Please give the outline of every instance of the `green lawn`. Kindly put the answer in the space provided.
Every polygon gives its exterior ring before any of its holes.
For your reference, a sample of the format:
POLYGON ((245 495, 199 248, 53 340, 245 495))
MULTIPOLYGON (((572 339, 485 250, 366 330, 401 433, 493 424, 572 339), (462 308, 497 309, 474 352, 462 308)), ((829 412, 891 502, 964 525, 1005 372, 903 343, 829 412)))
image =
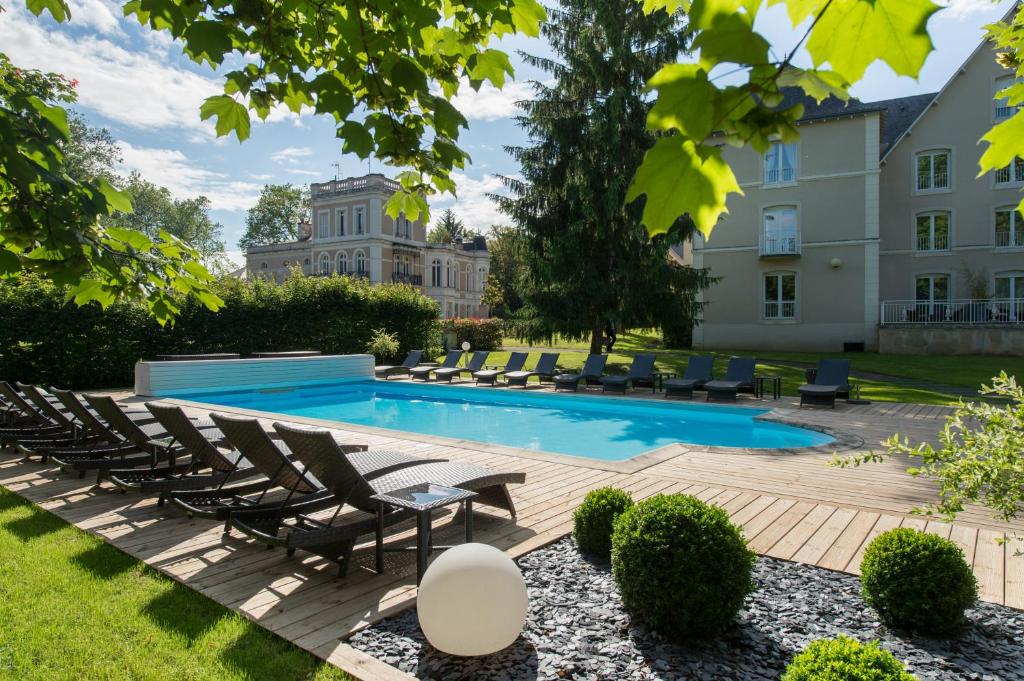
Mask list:
MULTIPOLYGON (((918 381, 937 383, 974 390, 1004 369, 1010 374, 1024 377, 1024 357, 881 355, 877 353, 818 353, 727 351, 716 351, 716 374, 724 373, 729 356, 757 354, 760 373, 781 375, 783 379, 783 394, 796 395, 798 386, 804 383, 804 369, 775 363, 771 360, 794 361, 815 364, 819 358, 844 357, 851 359, 854 370, 883 374, 918 381)), ((706 353, 687 350, 667 350, 662 347, 660 334, 640 331, 621 334, 608 363, 608 373, 623 372, 636 352, 656 352, 659 369, 680 372, 684 371, 689 355, 706 353)), ((856 378, 855 382, 861 385, 863 397, 877 401, 895 401, 932 404, 956 403, 957 396, 947 391, 926 387, 909 386, 889 381, 856 378)), ((553 349, 561 353, 559 366, 570 368, 583 366, 590 343, 557 340, 553 349)), ((491 353, 488 364, 503 364, 508 355, 507 351, 491 353)), ((505 338, 504 347, 521 347, 527 344, 514 338, 505 338)), ((533 353, 527 365, 532 367, 539 354, 533 353)))
POLYGON ((342 680, 352 678, 183 585, 176 583, 115 548, 0 488, 0 679, 47 680, 95 679, 342 680))

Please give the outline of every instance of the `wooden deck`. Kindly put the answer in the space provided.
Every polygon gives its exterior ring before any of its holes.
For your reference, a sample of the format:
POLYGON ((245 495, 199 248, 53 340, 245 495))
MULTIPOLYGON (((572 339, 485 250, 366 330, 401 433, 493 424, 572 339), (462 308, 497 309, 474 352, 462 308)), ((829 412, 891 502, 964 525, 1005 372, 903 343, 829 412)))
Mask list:
MULTIPOLYGON (((761 554, 857 574, 865 547, 877 534, 899 526, 919 528, 948 537, 962 547, 979 580, 982 599, 1024 609, 1024 558, 997 540, 1024 527, 994 521, 984 509, 970 509, 953 525, 909 514, 911 508, 933 498, 932 485, 906 475, 897 461, 843 471, 824 466, 830 453, 772 454, 677 445, 642 470, 627 472, 613 465, 575 462, 572 457, 511 453, 508 449, 461 441, 456 445, 433 438, 355 427, 334 429, 347 441, 526 472, 527 483, 511 489, 519 513, 516 520, 481 507, 475 537, 518 556, 570 533, 572 512, 587 491, 610 484, 630 491, 636 499, 659 493, 685 492, 723 507, 743 528, 752 548, 761 554)), ((344 639, 364 626, 413 605, 416 593, 412 558, 397 553, 383 576, 371 572, 372 549, 363 545, 347 578, 338 579, 333 564, 301 553, 292 558, 237 537, 224 538, 219 523, 189 519, 173 508, 158 508, 154 499, 121 495, 37 463, 25 463, 9 450, 0 450, 0 484, 250 619, 307 650, 363 678, 399 678, 403 674, 344 645, 344 639)), ((774 403, 781 417, 855 433, 870 447, 896 430, 915 439, 930 438, 939 429, 947 408, 915 405, 841 406, 835 411, 793 409, 791 402, 774 403)), ((461 524, 442 521, 439 532, 461 533, 461 524)), ((410 527, 395 542, 412 536, 410 527)))

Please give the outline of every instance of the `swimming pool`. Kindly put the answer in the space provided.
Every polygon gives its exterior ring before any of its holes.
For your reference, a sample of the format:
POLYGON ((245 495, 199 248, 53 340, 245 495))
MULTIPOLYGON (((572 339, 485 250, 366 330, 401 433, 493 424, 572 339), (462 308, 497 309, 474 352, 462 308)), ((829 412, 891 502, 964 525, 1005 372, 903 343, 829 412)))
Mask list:
POLYGON ((673 443, 752 448, 799 448, 831 443, 833 438, 821 432, 754 419, 767 411, 758 409, 644 401, 619 398, 528 392, 497 388, 477 388, 365 380, 332 384, 194 393, 178 392, 164 396, 213 404, 420 433, 605 460, 623 460, 673 443))

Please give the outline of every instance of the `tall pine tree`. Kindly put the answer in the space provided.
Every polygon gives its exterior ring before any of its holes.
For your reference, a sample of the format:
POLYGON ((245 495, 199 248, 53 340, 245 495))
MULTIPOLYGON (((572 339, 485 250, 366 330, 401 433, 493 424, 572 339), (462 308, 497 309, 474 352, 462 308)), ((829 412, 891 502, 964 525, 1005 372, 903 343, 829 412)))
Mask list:
POLYGON ((535 83, 536 99, 521 104, 524 114, 516 119, 528 134, 530 146, 505 148, 521 165, 522 178, 502 177, 510 196, 494 198, 524 236, 527 275, 521 292, 526 305, 519 313, 520 336, 536 341, 558 334, 575 340, 591 339, 591 352, 600 353, 602 335, 609 321, 623 328, 643 326, 674 328, 690 323, 698 308, 694 295, 710 281, 705 272, 677 265, 668 259, 669 246, 692 236, 692 222, 680 219, 668 234, 651 239, 640 223, 644 198, 626 206, 625 197, 631 179, 654 139, 644 126, 651 99, 644 91, 645 82, 663 65, 675 61, 685 51, 689 38, 683 14, 660 11, 647 15, 636 0, 564 0, 541 29, 555 53, 554 59, 520 54, 531 65, 551 74, 553 82, 535 83))

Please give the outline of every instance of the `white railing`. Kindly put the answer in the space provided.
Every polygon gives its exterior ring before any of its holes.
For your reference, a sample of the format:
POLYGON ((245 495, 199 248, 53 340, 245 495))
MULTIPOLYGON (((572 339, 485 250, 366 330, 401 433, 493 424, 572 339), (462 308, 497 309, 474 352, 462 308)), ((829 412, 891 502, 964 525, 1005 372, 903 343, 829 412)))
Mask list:
POLYGON ((948 240, 948 234, 935 234, 934 239, 925 235, 919 235, 917 238, 917 251, 944 251, 949 249, 948 240))
POLYGON ((789 167, 765 169, 764 184, 774 184, 789 183, 795 181, 795 168, 789 167))
POLYGON ((995 248, 1017 248, 1024 247, 1024 231, 1018 230, 1014 232, 1008 230, 1006 231, 997 231, 995 235, 995 248))
POLYGON ((323 183, 314 183, 310 185, 310 191, 312 196, 324 194, 349 193, 380 186, 391 191, 398 191, 401 187, 399 182, 382 177, 369 177, 350 178, 323 183))
POLYGON ((795 302, 791 301, 775 302, 770 302, 766 301, 764 304, 764 319, 791 319, 795 318, 795 302))
POLYGON ((918 173, 917 188, 919 191, 945 189, 949 187, 947 173, 918 173))
POLYGON ((995 115, 996 119, 1003 119, 1011 117, 1016 114, 1020 107, 1018 106, 1011 106, 1004 104, 996 104, 995 109, 995 115))
POLYGON ((760 235, 759 244, 759 255, 764 256, 799 255, 801 251, 801 240, 799 231, 774 232, 768 233, 762 231, 760 235))
POLYGON ((1024 297, 1014 299, 960 299, 941 301, 927 301, 907 300, 885 301, 881 303, 880 325, 959 325, 963 326, 997 324, 1024 325, 1024 297))

